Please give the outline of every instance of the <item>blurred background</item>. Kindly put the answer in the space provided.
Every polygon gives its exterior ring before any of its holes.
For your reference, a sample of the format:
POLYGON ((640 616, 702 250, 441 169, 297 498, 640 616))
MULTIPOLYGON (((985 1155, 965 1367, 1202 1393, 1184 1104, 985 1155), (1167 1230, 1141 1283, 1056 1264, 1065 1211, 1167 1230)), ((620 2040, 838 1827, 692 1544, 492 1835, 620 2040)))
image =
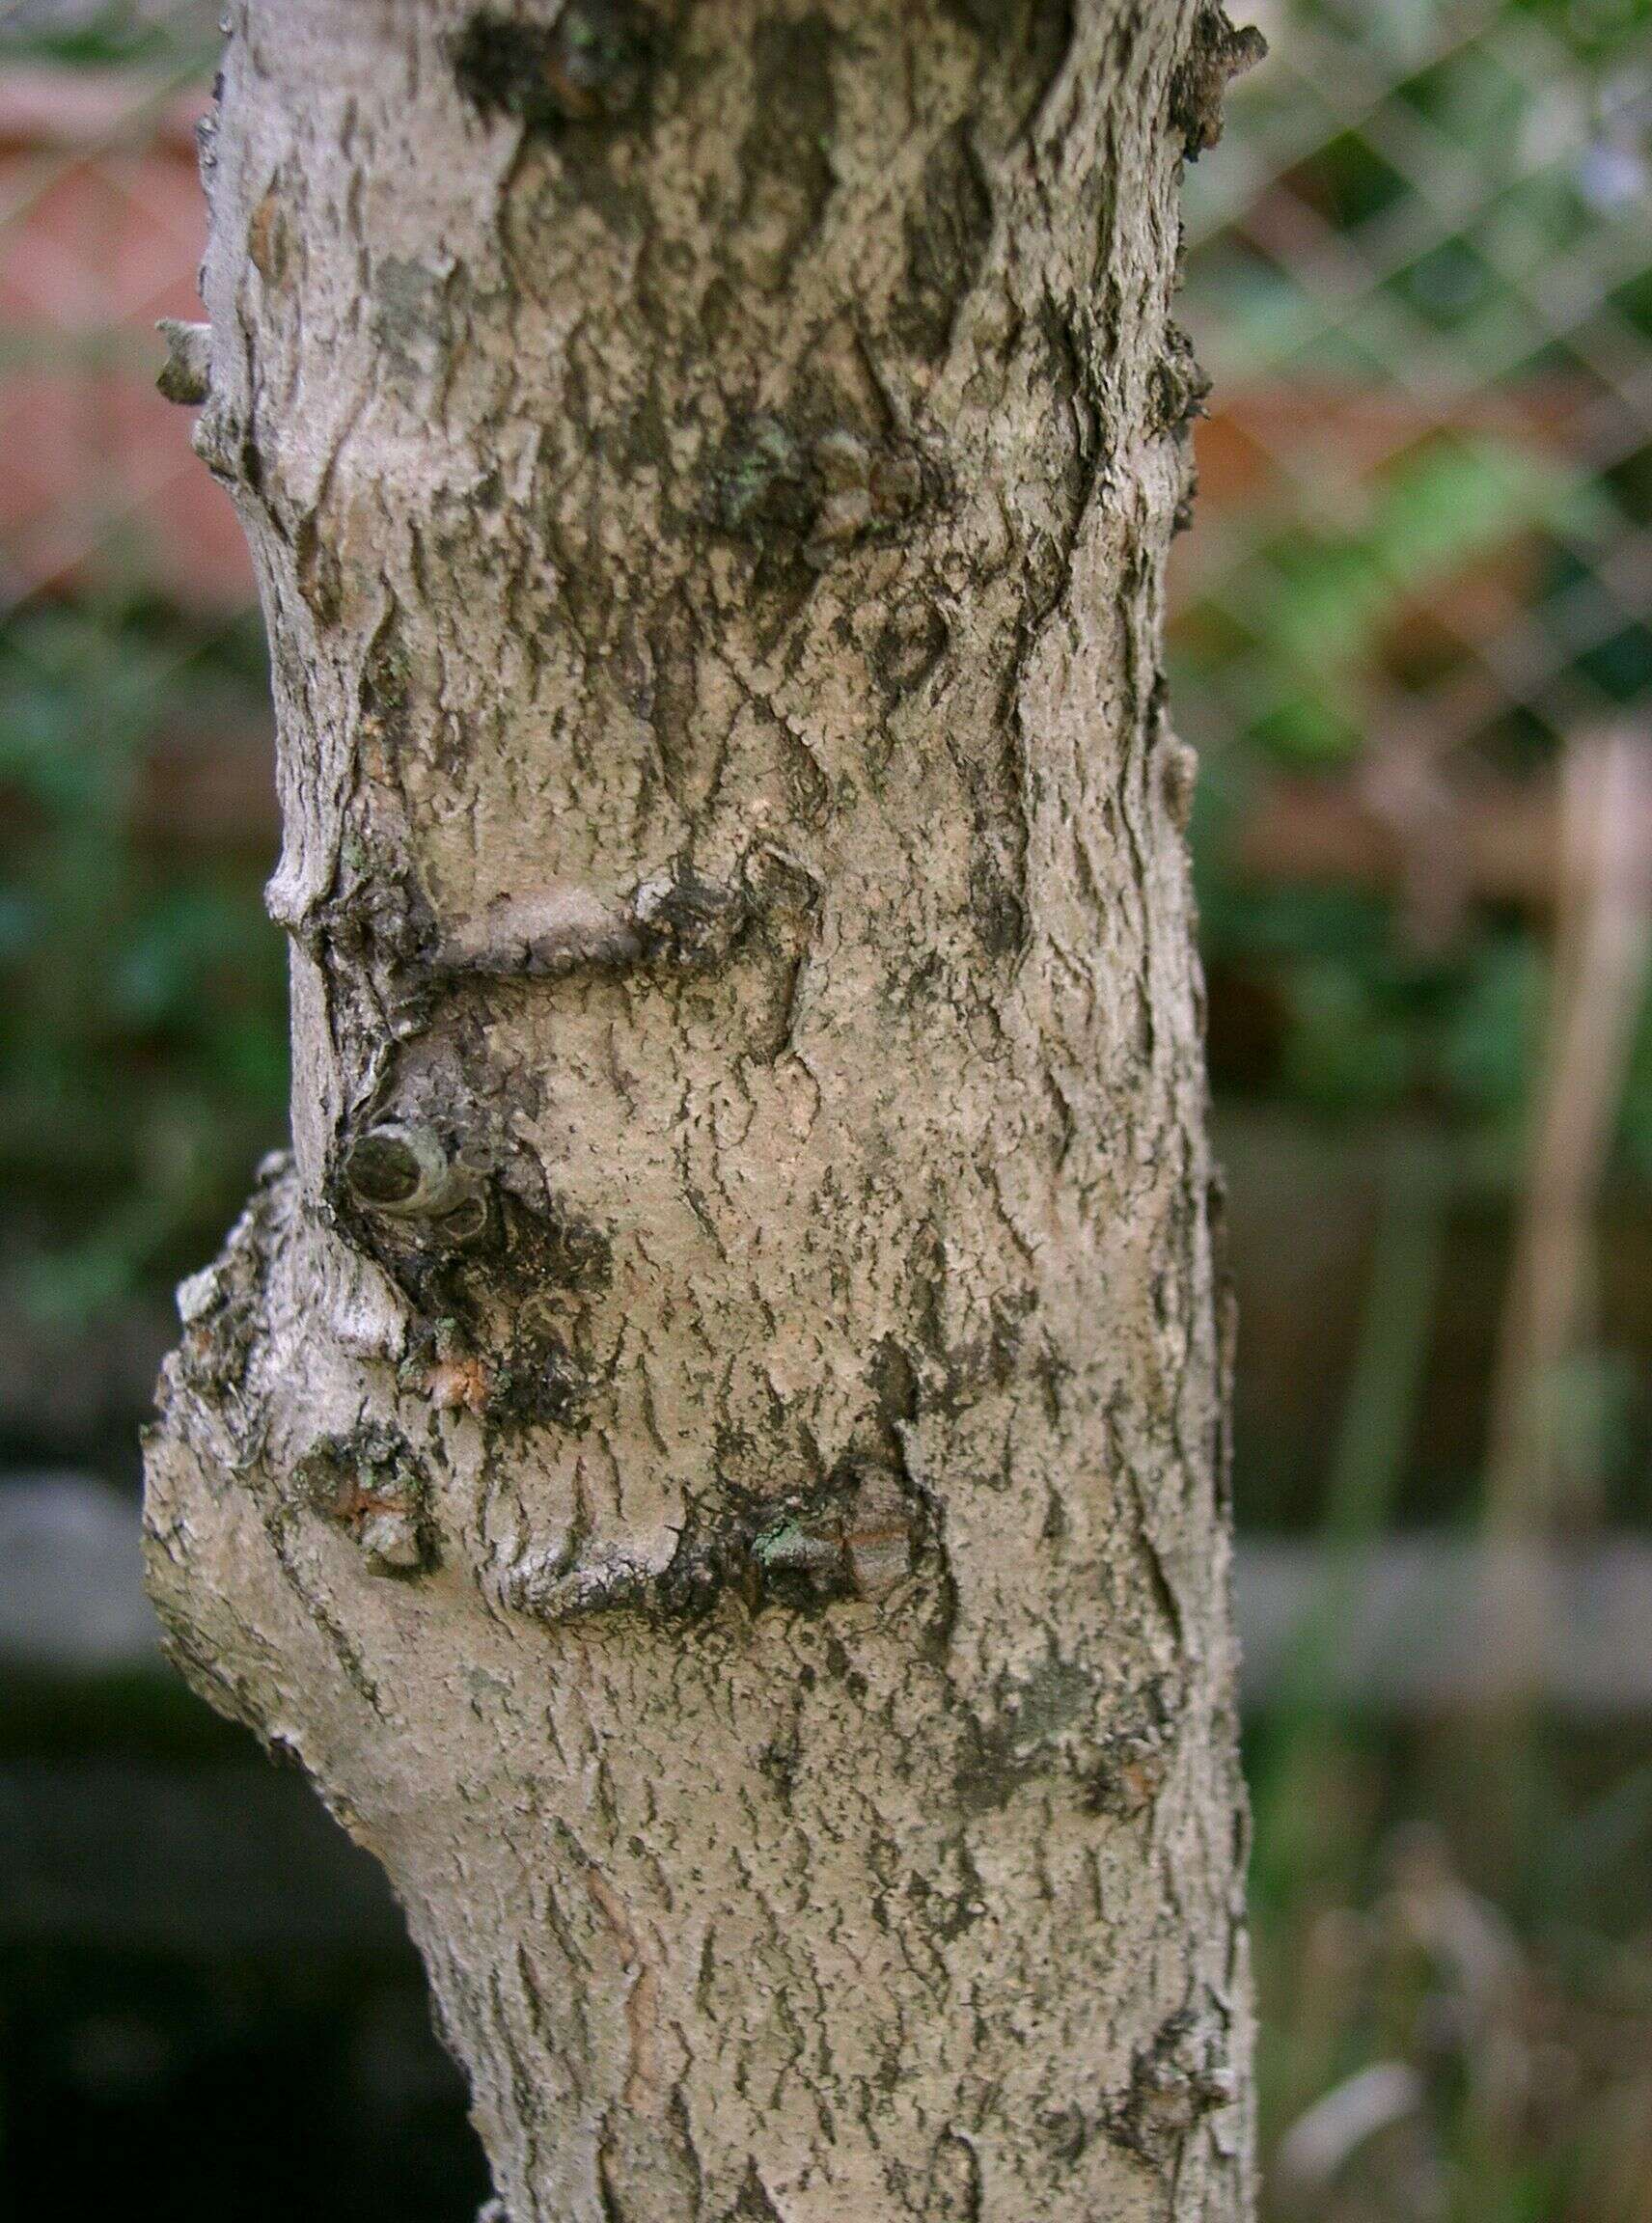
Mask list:
MULTIPOLYGON (((1236 1467, 1269 2223, 1646 2223, 1652 2198, 1652 0, 1254 0, 1273 56, 1234 91, 1227 137, 1188 177, 1186 321, 1212 378, 1197 531, 1177 543, 1171 648, 1177 721, 1203 759, 1194 834, 1210 996, 1210 1048, 1242 1318, 1236 1467)), ((239 529, 153 385, 156 316, 192 316, 203 218, 192 146, 217 42, 210 4, 31 0, 0 10, 0 2214, 64 2199, 196 2215, 465 2223, 482 2174, 395 1907, 301 1783, 206 1714, 160 1663, 137 1585, 138 1439, 179 1277, 208 1258, 285 1116, 284 953, 259 899, 276 846, 262 642, 239 529)))

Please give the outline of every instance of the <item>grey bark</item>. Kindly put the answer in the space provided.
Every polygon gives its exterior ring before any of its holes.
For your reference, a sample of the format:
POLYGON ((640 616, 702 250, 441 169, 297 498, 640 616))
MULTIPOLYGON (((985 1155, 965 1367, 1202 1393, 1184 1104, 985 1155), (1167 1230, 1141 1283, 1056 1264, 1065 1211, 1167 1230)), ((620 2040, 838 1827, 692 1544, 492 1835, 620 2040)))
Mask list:
POLYGON ((208 343, 175 341, 179 391, 206 391, 196 445, 234 492, 257 561, 273 650, 286 840, 270 907, 292 940, 293 1132, 215 1266, 187 1285, 150 1457, 149 1578, 178 1658, 212 1700, 299 1757, 402 1897, 511 2223, 1243 2216, 1251 2153, 1219 1295, 1186 858, 1187 757, 1166 727, 1160 642, 1164 556, 1186 504, 1197 371, 1170 320, 1178 175, 1250 45, 1188 0, 596 0, 481 10, 450 0, 267 0, 233 8, 220 110, 206 136, 208 343))

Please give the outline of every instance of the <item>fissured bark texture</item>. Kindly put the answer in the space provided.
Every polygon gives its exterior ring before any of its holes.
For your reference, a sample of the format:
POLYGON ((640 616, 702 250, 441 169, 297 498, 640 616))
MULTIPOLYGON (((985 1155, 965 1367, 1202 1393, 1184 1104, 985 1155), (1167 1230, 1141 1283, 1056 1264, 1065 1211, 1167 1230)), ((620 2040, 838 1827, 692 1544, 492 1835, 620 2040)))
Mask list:
POLYGON ((1211 137, 1229 28, 1187 0, 240 0, 206 151, 209 339, 176 343, 204 457, 234 488, 258 563, 274 654, 286 840, 271 905, 293 944, 294 1129, 217 1265, 189 1284, 150 1456, 150 1577, 179 1657, 212 1699, 299 1755, 406 1905, 511 2223, 870 2223, 1241 2218, 1249 2200, 1248 2047, 1224 1490, 1224 1361, 1186 858, 1187 760, 1164 720, 1160 597, 1198 375, 1170 319, 1180 161, 1211 137))

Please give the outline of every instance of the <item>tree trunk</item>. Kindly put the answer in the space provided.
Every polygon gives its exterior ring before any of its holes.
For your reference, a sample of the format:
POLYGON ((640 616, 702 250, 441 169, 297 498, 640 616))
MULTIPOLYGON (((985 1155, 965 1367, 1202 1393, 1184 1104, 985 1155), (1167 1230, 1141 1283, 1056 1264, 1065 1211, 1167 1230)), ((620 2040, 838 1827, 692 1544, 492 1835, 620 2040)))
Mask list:
POLYGON ((179 336, 172 388, 206 399, 196 445, 234 492, 257 559, 273 650, 286 840, 270 907, 292 940, 294 1130, 216 1265, 188 1284, 150 1456, 149 1575, 179 1659, 212 1700, 300 1758, 404 1901, 511 2223, 1235 2218, 1248 2211, 1250 2119, 1217 1274, 1186 858, 1187 758, 1164 723, 1160 631, 1164 556, 1185 501, 1197 371, 1170 318, 1180 162, 1212 137, 1222 80, 1250 43, 1189 0, 238 0, 206 152, 209 340, 179 336))

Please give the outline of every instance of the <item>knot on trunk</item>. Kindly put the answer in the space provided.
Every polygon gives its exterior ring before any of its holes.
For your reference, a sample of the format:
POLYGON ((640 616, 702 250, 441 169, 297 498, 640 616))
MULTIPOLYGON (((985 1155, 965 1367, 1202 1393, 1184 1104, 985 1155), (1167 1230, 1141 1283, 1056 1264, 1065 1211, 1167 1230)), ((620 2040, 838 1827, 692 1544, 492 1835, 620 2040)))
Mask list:
POLYGON ((155 382, 161 397, 179 405, 196 406, 206 403, 209 394, 211 326, 168 317, 159 319, 155 328, 167 345, 167 356, 155 382))
POLYGON ((599 1613, 632 1612, 660 1623, 699 1623, 732 1597, 752 1615, 772 1607, 812 1614, 842 1601, 880 1602, 893 1594, 928 1560, 941 1566, 939 1540, 929 1509, 902 1471, 879 1457, 850 1455, 819 1485, 764 1499, 734 1492, 721 1504, 702 1503, 692 1510, 668 1562, 648 1564, 612 1547, 532 1553, 509 1570, 499 1586, 502 1606, 550 1623, 599 1613))
POLYGON ((404 1578, 425 1573, 437 1562, 427 1472, 408 1445, 389 1428, 365 1423, 349 1434, 327 1436, 312 1446, 295 1465, 293 1478, 303 1503, 352 1537, 373 1574, 404 1578))
POLYGON ((444 1246, 458 1246, 475 1240, 486 1226, 488 1204, 482 1173, 459 1161, 433 1127, 390 1119, 363 1130, 347 1143, 343 1162, 343 1179, 358 1207, 390 1220, 430 1221, 444 1246))
POLYGON ((1190 162, 1217 145, 1224 129, 1225 94, 1229 80, 1262 61, 1269 49, 1264 35, 1254 26, 1235 27, 1221 6, 1203 7, 1195 20, 1189 50, 1170 80, 1170 122, 1182 138, 1186 157, 1190 162))
POLYGON ((1166 2019, 1149 2045, 1135 2053, 1129 2090, 1108 2114, 1105 2127, 1112 2139, 1146 2160, 1161 2165, 1171 2160, 1184 2138, 1205 2115, 1233 2101, 1238 2086, 1226 2057, 1225 2034, 1214 2015, 1202 2017, 1186 2007, 1166 2019))
POLYGON ((727 956, 755 914, 758 892, 749 884, 707 881, 681 860, 663 872, 643 880, 627 897, 608 897, 579 883, 558 883, 498 899, 450 931, 436 955, 436 970, 444 974, 557 978, 577 972, 624 972, 658 965, 688 970, 709 969, 727 956))
POLYGON ((838 553, 863 538, 892 533, 917 512, 929 489, 923 460, 911 445, 894 438, 872 439, 840 425, 802 432, 776 415, 761 412, 734 422, 710 465, 706 506, 717 531, 766 553, 789 549, 819 569, 838 553))

